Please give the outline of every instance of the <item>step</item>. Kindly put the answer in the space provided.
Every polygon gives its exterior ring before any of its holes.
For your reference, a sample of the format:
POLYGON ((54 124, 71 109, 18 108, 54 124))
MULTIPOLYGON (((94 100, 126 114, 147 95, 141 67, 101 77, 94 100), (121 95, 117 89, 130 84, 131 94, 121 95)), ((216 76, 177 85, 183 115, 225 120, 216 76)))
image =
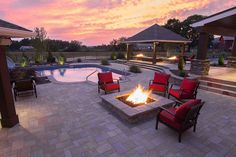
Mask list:
POLYGON ((236 82, 224 80, 214 78, 208 77, 201 77, 200 80, 209 81, 211 82, 224 84, 236 86, 236 82))
POLYGON ((151 63, 145 63, 137 61, 128 61, 128 62, 140 64, 149 66, 161 68, 168 69, 170 68, 160 65, 154 65, 151 63))
POLYGON ((202 80, 200 80, 200 84, 206 86, 210 87, 219 88, 223 90, 226 90, 236 92, 236 86, 227 84, 220 83, 208 81, 202 80))
POLYGON ((156 67, 151 67, 143 65, 141 65, 130 63, 132 64, 124 64, 127 65, 135 65, 145 69, 147 69, 155 71, 163 72, 163 69, 156 67))
POLYGON ((135 62, 128 62, 124 64, 127 65, 135 65, 145 68, 145 67, 154 69, 158 69, 163 71, 163 68, 153 65, 140 64, 135 62))
POLYGON ((227 90, 223 90, 219 88, 210 87, 208 86, 200 85, 199 87, 200 89, 215 93, 216 93, 229 96, 236 97, 236 92, 231 91, 227 90))

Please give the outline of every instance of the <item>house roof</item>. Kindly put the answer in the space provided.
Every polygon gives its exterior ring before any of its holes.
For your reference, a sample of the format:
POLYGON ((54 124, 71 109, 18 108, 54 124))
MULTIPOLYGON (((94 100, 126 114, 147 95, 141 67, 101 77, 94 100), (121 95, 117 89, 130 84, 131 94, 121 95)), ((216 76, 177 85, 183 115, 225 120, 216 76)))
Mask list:
POLYGON ((187 39, 183 37, 178 34, 175 33, 170 30, 158 25, 159 24, 155 24, 150 27, 140 32, 133 36, 128 38, 125 42, 126 43, 140 43, 157 42, 164 42, 181 43, 185 43, 192 42, 187 39))
POLYGON ((217 13, 209 16, 199 21, 192 24, 191 26, 194 27, 200 27, 213 22, 216 21, 232 16, 234 16, 235 18, 236 12, 236 7, 233 7, 228 9, 217 13))
POLYGON ((1 18, 0 20, 0 37, 8 37, 6 38, 11 37, 22 38, 31 37, 35 35, 32 31, 17 25, 3 20, 1 18))

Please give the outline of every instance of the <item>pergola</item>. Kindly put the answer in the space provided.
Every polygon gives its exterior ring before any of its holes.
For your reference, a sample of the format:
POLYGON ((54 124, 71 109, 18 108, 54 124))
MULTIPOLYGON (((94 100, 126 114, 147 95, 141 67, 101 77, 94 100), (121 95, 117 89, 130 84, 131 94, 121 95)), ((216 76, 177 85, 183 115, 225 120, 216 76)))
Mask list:
POLYGON ((19 120, 15 110, 15 108, 10 81, 9 71, 8 70, 6 58, 6 46, 10 45, 11 43, 11 38, 20 38, 33 37, 34 33, 33 32, 29 30, 19 26, 5 21, 0 19, 0 105, 1 119, 1 123, 2 127, 12 127, 20 122, 19 121, 19 120))
POLYGON ((197 74, 200 75, 207 75, 209 71, 210 67, 210 62, 207 58, 208 43, 209 35, 210 34, 215 35, 230 36, 234 37, 234 44, 232 50, 232 55, 233 56, 229 57, 228 64, 229 65, 227 66, 236 68, 236 7, 234 7, 227 10, 217 13, 206 18, 202 20, 192 24, 191 26, 198 30, 200 32, 200 36, 198 44, 197 58, 191 62, 191 73, 197 74))
POLYGON ((175 33, 170 30, 158 25, 159 24, 155 24, 150 27, 140 32, 133 36, 128 38, 125 42, 127 45, 127 60, 130 60, 132 51, 133 51, 133 44, 140 43, 152 43, 153 45, 153 54, 152 63, 156 65, 157 49, 158 44, 163 43, 175 43, 180 45, 182 53, 184 53, 185 47, 185 45, 192 41, 190 41, 183 37, 178 34, 175 33))

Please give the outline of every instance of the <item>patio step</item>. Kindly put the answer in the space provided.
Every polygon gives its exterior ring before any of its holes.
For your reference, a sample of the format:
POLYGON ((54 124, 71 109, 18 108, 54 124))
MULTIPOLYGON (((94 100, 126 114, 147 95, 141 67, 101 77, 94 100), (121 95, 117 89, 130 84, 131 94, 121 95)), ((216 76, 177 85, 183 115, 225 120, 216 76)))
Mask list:
POLYGON ((199 88, 204 90, 216 93, 229 96, 236 97, 236 92, 228 90, 226 90, 219 88, 211 87, 204 85, 202 85, 200 84, 199 88))
POLYGON ((142 63, 132 62, 128 62, 124 64, 129 66, 134 65, 135 65, 145 69, 147 69, 155 71, 163 72, 163 69, 162 68, 155 65, 151 65, 147 64, 143 63, 145 64, 142 63))
POLYGON ((224 83, 220 83, 211 81, 200 80, 200 85, 201 85, 209 87, 217 88, 221 90, 225 90, 229 91, 236 92, 236 85, 227 84, 226 85, 224 81, 224 83))
POLYGON ((236 82, 224 80, 214 78, 208 77, 201 77, 200 80, 212 82, 217 83, 231 85, 236 86, 236 82))

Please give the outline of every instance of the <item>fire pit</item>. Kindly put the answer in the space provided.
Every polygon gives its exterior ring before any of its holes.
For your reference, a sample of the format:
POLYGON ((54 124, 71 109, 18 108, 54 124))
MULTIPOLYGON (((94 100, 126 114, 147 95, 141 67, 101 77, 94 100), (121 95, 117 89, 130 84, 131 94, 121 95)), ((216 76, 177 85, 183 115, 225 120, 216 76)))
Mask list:
POLYGON ((128 91, 117 93, 106 95, 101 96, 102 100, 102 105, 109 109, 123 119, 127 120, 128 122, 133 123, 137 122, 141 120, 147 119, 155 116, 158 108, 160 106, 174 103, 173 101, 161 96, 152 94, 150 90, 146 90, 139 85, 136 89, 132 91, 128 91))

